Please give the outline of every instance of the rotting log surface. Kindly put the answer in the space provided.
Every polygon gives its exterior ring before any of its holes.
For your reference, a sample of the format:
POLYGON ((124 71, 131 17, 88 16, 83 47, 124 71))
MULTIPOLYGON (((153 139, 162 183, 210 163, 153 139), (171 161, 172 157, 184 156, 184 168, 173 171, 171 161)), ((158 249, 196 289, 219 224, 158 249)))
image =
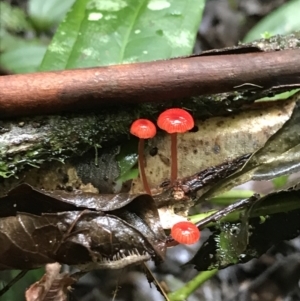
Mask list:
MULTIPOLYGON (((143 116, 152 119, 155 123, 155 119, 160 111, 160 108, 153 109, 152 107, 138 107, 135 109, 131 107, 132 111, 120 108, 114 112, 108 110, 104 110, 99 114, 56 116, 53 115, 21 118, 17 120, 7 120, 0 123, 0 182, 2 177, 9 177, 13 175, 17 175, 25 166, 39 167, 43 162, 55 160, 62 161, 68 158, 80 155, 91 148, 105 146, 111 144, 119 144, 127 138, 128 139, 130 125, 134 119, 140 116, 142 108, 143 116)), ((203 104, 190 102, 185 107, 191 111, 195 118, 202 116, 203 104)), ((265 102, 258 105, 252 103, 252 106, 268 106, 270 103, 265 102)), ((293 97, 295 100, 299 98, 299 93, 293 97)))
POLYGON ((200 57, 196 56, 149 63, 119 66, 22 75, 0 76, 0 137, 0 178, 15 175, 27 165, 37 167, 45 161, 57 160, 62 161, 67 158, 80 154, 90 148, 104 145, 108 142, 117 143, 128 136, 130 123, 141 116, 154 120, 163 109, 173 106, 180 106, 190 110, 197 119, 237 111, 244 104, 248 104, 261 97, 273 92, 282 85, 285 91, 300 85, 300 32, 287 36, 276 36, 266 40, 259 40, 244 46, 244 50, 235 52, 236 48, 215 51, 200 57), (78 110, 82 111, 89 108, 94 112, 88 115, 67 115, 11 119, 13 116, 67 111, 78 110), (209 94, 208 85, 200 85, 199 79, 213 81, 212 75, 219 76, 223 74, 220 78, 230 84, 225 88, 215 80, 215 88, 212 95, 191 97, 197 90, 209 94), (235 66, 242 75, 246 70, 242 67, 246 58, 253 58, 257 65, 252 65, 247 62, 249 74, 242 79, 237 78, 237 73, 228 73, 230 69, 218 69, 220 62, 229 68, 235 66), (95 81, 94 72, 101 69, 112 77, 107 86, 103 86, 102 92, 97 90, 100 84, 95 81), (173 78, 173 82, 166 80, 162 85, 157 80, 159 73, 154 66, 168 66, 168 74, 173 78), (141 85, 143 77, 138 77, 136 83, 133 75, 147 75, 139 66, 145 66, 149 68, 152 81, 145 77, 146 86, 141 85), (122 92, 119 87, 115 87, 115 79, 118 75, 119 81, 123 80, 124 93, 117 100, 116 93, 122 92), (204 74, 204 69, 199 69, 204 61, 213 68, 213 72, 204 74), (182 62, 182 69, 177 73, 172 69, 178 62, 182 62), (232 93, 215 94, 217 91, 231 87, 232 93), (98 98, 100 92, 111 96, 108 102, 106 98, 98 98), (254 81, 248 82, 244 80, 251 74, 255 76, 254 81), (240 85, 246 91, 236 91, 234 84, 240 85), (109 108, 102 104, 112 104, 112 100, 119 104, 109 108), (182 74, 185 74, 186 83, 181 86, 182 74), (90 81, 82 76, 86 72, 91 76, 90 81), (41 74, 54 80, 49 82, 45 78, 41 79, 41 74), (266 62, 271 69, 261 69, 266 62), (128 85, 135 88, 127 93, 128 85), (194 66, 190 66, 190 62, 199 62, 194 66), (34 77, 38 78, 37 82, 31 82, 34 77), (120 75, 121 68, 127 71, 120 75), (158 103, 143 103, 148 100, 158 103), (125 103, 124 99, 131 102, 131 105, 125 103), (186 98, 178 98, 185 93, 186 98), (57 92, 63 86, 62 93, 57 92), (111 75, 112 70, 116 70, 115 74, 111 75), (117 90, 110 90, 113 85, 117 90), (90 97, 93 91, 95 98, 90 97), (136 70, 131 74, 128 70, 136 70), (77 73, 77 79, 72 77, 77 73), (138 92, 134 97, 133 91, 138 92), (87 81, 90 85, 84 86, 87 81), (160 87, 155 86, 156 81, 160 87), (64 75, 70 74, 70 78, 64 75), (198 79, 194 79, 197 73, 198 79), (257 70, 262 70, 261 74, 257 70))

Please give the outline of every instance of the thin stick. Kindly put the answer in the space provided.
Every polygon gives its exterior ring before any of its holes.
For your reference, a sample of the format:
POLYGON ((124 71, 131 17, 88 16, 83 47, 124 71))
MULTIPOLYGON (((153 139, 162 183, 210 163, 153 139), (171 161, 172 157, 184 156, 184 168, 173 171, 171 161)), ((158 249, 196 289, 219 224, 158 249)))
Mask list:
POLYGON ((260 199, 260 195, 256 194, 247 199, 244 199, 228 206, 225 208, 220 210, 213 214, 212 214, 195 224, 198 228, 203 229, 203 227, 212 222, 215 222, 219 220, 225 216, 239 209, 243 209, 249 206, 251 206, 257 201, 260 199))
POLYGON ((166 293, 161 285, 152 272, 149 268, 146 262, 143 262, 142 265, 144 267, 146 274, 147 279, 148 277, 148 281, 154 282, 157 289, 162 295, 165 299, 166 301, 170 301, 167 294, 166 293))
POLYGON ((4 295, 15 283, 25 276, 28 271, 29 270, 23 270, 16 276, 0 290, 0 296, 4 295))
POLYGON ((300 49, 247 53, 240 54, 196 56, 142 63, 70 70, 11 75, 0 76, 0 117, 8 117, 24 115, 31 115, 67 112, 81 112, 85 110, 103 110, 103 107, 130 103, 163 102, 195 96, 234 91, 246 90, 250 88, 254 90, 268 89, 274 86, 299 83, 300 69, 300 49))

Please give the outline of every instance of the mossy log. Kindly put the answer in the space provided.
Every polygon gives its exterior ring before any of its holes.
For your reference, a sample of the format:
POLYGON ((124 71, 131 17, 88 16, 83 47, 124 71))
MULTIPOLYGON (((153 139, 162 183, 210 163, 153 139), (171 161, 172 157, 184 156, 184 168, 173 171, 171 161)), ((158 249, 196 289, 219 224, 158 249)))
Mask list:
MULTIPOLYGON (((105 108, 101 112, 82 115, 71 114, 16 118, 0 121, 0 178, 15 176, 26 167, 39 167, 43 162, 55 160, 63 162, 65 159, 80 155, 92 148, 98 148, 110 144, 117 144, 129 138, 129 126, 135 118, 143 117, 155 120, 158 114, 165 108, 176 106, 183 107, 191 111, 195 118, 203 118, 231 113, 241 108, 244 104, 248 104, 263 96, 273 94, 272 90, 251 90, 251 84, 250 89, 242 92, 237 91, 230 93, 208 96, 201 96, 179 101, 173 101, 156 104, 145 103, 141 104, 122 105, 111 108, 105 108)), ((300 31, 297 34, 285 37, 275 37, 268 40, 260 40, 251 45, 259 47, 263 50, 290 49, 300 48, 300 31)))

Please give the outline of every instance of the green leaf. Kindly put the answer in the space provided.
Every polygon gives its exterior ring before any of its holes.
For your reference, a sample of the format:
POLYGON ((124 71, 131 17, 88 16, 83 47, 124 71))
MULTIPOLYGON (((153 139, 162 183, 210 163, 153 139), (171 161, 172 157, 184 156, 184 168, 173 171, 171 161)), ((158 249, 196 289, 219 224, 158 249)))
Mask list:
POLYGON ((118 178, 116 180, 118 184, 119 182, 119 186, 123 184, 123 183, 127 181, 138 177, 139 172, 138 168, 135 167, 137 163, 138 156, 137 151, 137 139, 136 139, 129 141, 126 145, 122 145, 120 152, 116 157, 117 162, 120 169, 120 174, 118 178))
POLYGON ((265 17, 253 28, 249 32, 244 39, 244 42, 247 43, 257 39, 261 38, 261 35, 268 35, 269 37, 274 35, 279 34, 285 35, 293 32, 294 31, 299 30, 300 26, 299 10, 300 4, 300 0, 294 0, 290 1, 265 17))
POLYGON ((21 9, 9 6, 6 2, 0 2, 0 41, 1 39, 0 50, 2 53, 0 57, 0 63, 2 67, 14 73, 23 73, 36 71, 40 64, 47 48, 40 39, 26 39, 14 34, 15 32, 26 31, 30 36, 33 32, 33 28, 25 14, 21 9))
POLYGON ((118 179, 124 177, 137 163, 138 156, 137 151, 137 146, 136 139, 130 141, 133 143, 129 143, 129 142, 125 145, 123 145, 119 153, 116 158, 117 161, 120 169, 120 175, 118 179))
POLYGON ((65 16, 67 12, 73 4, 75 0, 49 0, 45 1, 37 0, 30 0, 28 3, 28 13, 32 22, 36 28, 40 31, 44 31, 49 29, 53 26, 59 24, 65 16))
POLYGON ((277 94, 272 97, 265 97, 258 100, 256 100, 256 102, 265 101, 275 101, 281 99, 286 99, 292 96, 298 92, 300 91, 300 89, 296 89, 292 90, 289 91, 285 92, 284 92, 277 94))
POLYGON ((4 68, 13 72, 14 73, 24 73, 37 71, 38 68, 46 51, 46 45, 41 45, 24 40, 24 44, 20 42, 20 47, 12 49, 4 53, 0 57, 0 65, 4 68))
POLYGON ((248 208, 248 214, 243 217, 239 210, 230 213, 222 218, 215 226, 210 228, 213 233, 208 239, 200 248, 193 259, 189 263, 194 264, 197 270, 204 270, 218 268, 224 268, 232 264, 243 263, 260 256, 272 246, 277 244, 282 241, 291 239, 299 235, 300 227, 299 219, 300 215, 300 190, 289 190, 272 193, 260 199, 254 204, 248 208))
POLYGON ((281 188, 286 185, 289 177, 287 175, 283 175, 283 176, 278 177, 272 180, 274 187, 277 189, 281 188))
MULTIPOLYGON (((41 269, 37 269, 29 271, 28 271, 26 275, 22 278, 9 290, 2 296, 1 297, 1 301, 24 300, 24 293, 29 286, 38 281, 39 281, 45 272, 44 268, 39 268, 41 269)), ((20 272, 19 270, 9 270, 5 271, 1 271, 0 274, 0 290, 8 283, 14 279, 20 272)))
POLYGON ((163 59, 191 54, 198 27, 200 22, 205 1, 188 0, 184 1, 178 0, 77 0, 65 19, 60 25, 48 49, 41 66, 39 70, 57 70, 82 67, 87 67, 163 59))
POLYGON ((27 31, 32 30, 32 27, 30 23, 26 18, 25 12, 21 9, 17 7, 11 6, 9 3, 5 2, 0 2, 0 29, 3 30, 8 30, 12 32, 27 31))
POLYGON ((240 190, 236 189, 238 190, 231 190, 224 193, 218 196, 211 198, 209 201, 214 204, 223 206, 226 205, 232 204, 234 202, 238 200, 251 197, 255 192, 254 191, 241 189, 240 190))

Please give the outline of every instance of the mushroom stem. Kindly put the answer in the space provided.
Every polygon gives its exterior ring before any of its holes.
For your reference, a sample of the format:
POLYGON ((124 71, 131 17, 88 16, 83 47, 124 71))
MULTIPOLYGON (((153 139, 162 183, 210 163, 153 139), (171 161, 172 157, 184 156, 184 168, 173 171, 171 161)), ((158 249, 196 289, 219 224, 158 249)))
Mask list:
POLYGON ((158 127, 164 130, 171 135, 171 181, 170 179, 171 186, 177 179, 178 168, 177 155, 177 133, 184 133, 190 130, 194 127, 194 121, 192 116, 186 111, 182 109, 178 108, 172 108, 168 109, 159 115, 157 122, 158 127))
POLYGON ((177 133, 172 133, 171 136, 171 185, 176 181, 177 177, 178 166, 177 159, 177 133))
POLYGON ((150 187, 149 187, 145 172, 144 157, 144 139, 139 139, 138 148, 138 162, 140 174, 142 182, 144 189, 147 194, 151 195, 150 187))

